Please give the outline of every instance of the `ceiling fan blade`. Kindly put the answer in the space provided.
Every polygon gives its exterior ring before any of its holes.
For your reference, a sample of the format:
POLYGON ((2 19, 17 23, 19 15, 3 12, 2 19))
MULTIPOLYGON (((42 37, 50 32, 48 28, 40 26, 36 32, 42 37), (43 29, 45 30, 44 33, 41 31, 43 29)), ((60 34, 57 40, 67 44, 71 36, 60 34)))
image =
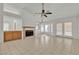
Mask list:
POLYGON ((47 15, 43 15, 46 17, 47 17, 47 15))
POLYGON ((53 14, 50 12, 46 13, 44 14, 53 14))

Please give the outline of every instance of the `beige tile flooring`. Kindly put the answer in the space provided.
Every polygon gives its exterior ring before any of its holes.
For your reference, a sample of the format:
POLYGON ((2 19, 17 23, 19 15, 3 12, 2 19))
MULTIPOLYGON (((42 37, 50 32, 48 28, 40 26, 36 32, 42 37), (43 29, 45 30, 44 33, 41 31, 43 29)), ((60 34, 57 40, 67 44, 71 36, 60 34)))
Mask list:
POLYGON ((58 37, 54 37, 46 35, 39 35, 38 37, 34 37, 30 38, 30 37, 23 40, 18 40, 6 42, 0 46, 0 54, 3 55, 66 55, 79 54, 79 40, 77 39, 71 39, 58 37))

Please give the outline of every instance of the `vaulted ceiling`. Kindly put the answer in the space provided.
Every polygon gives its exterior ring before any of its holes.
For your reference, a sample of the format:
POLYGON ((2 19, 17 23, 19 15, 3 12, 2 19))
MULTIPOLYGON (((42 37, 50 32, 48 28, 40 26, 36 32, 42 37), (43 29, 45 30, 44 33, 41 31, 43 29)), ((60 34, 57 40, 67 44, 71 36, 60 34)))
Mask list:
MULTIPOLYGON (((72 16, 79 15, 79 4, 77 3, 45 3, 45 10, 50 11, 53 13, 52 15, 48 15, 48 19, 51 20, 58 18, 60 18, 72 16)), ((27 12, 31 14, 32 13, 37 13, 41 12, 42 8, 41 3, 9 3, 8 5, 18 8, 20 10, 26 10, 27 12)), ((38 16, 37 14, 36 17, 38 16)))

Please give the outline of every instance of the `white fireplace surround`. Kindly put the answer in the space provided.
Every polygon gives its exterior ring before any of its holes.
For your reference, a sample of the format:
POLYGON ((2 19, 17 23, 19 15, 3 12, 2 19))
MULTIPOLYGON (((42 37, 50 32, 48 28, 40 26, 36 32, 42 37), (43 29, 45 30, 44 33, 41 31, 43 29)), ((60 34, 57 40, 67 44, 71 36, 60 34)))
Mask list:
MULTIPOLYGON (((33 31, 35 35, 35 27, 27 26, 23 26, 23 37, 22 35, 23 39, 29 38, 25 36, 25 31, 28 30, 33 30, 33 31)), ((33 35, 34 36, 29 36, 30 38, 35 36, 33 35)))

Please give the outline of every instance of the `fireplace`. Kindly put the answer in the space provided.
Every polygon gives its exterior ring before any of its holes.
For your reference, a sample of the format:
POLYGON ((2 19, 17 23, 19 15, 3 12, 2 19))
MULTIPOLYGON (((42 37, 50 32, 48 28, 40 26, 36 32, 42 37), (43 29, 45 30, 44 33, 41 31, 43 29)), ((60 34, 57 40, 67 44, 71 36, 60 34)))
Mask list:
POLYGON ((35 35, 34 34, 33 30, 26 30, 25 33, 25 37, 31 36, 35 35))
POLYGON ((22 39, 33 38, 35 34, 35 27, 27 26, 23 26, 23 30, 22 34, 23 32, 22 39))

